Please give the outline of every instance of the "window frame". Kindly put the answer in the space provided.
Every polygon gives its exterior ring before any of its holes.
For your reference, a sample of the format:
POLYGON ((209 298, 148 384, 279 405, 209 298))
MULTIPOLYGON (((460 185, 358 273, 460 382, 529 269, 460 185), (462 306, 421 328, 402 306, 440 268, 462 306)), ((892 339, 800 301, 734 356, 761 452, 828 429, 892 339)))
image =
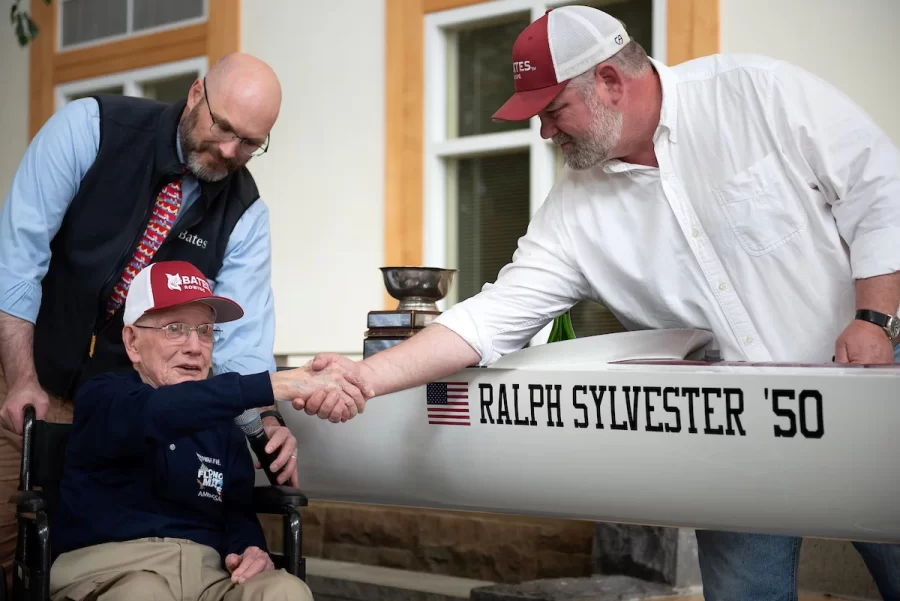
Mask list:
POLYGON ((210 7, 210 0, 203 0, 203 11, 201 16, 172 23, 139 30, 133 30, 134 12, 134 0, 126 0, 126 33, 118 34, 84 42, 63 46, 63 16, 67 0, 59 0, 59 9, 56 21, 56 52, 68 52, 131 39, 141 36, 159 33, 192 25, 196 25, 204 23, 208 20, 210 7))
POLYGON ((70 101, 71 96, 83 94, 116 86, 122 86, 124 96, 144 97, 144 85, 160 79, 176 76, 196 73, 198 78, 204 77, 208 69, 207 57, 197 57, 195 58, 100 76, 57 85, 55 89, 55 107, 57 111, 70 101))
POLYGON ((29 44, 29 139, 33 138, 56 109, 56 87, 62 84, 82 80, 205 56, 210 65, 225 54, 241 50, 241 0, 216 0, 207 4, 207 19, 202 23, 190 25, 179 23, 177 27, 151 33, 136 35, 124 40, 100 43, 89 47, 62 51, 58 50, 58 2, 31 2, 31 17, 37 24, 41 33, 29 44))
MULTIPOLYGON (((426 198, 434 184, 432 176, 425 182, 428 156, 425 152, 426 134, 431 108, 426 109, 425 101, 426 73, 430 74, 432 63, 426 63, 426 18, 433 14, 476 5, 487 11, 502 0, 385 0, 386 53, 385 104, 384 265, 424 265, 425 245, 435 242, 426 238, 425 222, 426 198)), ((658 10, 653 19, 654 41, 665 40, 653 53, 671 66, 693 58, 717 53, 719 49, 719 0, 667 0, 664 12, 658 10)), ((383 296, 385 310, 396 307, 396 301, 385 292, 383 296)), ((437 203, 427 208, 429 219, 437 210, 446 211, 446 202, 442 208, 437 203)))
MULTIPOLYGON (((423 246, 422 253, 424 265, 458 268, 457 256, 451 245, 456 226, 451 210, 454 202, 450 190, 453 178, 453 159, 470 158, 495 153, 520 150, 529 151, 529 219, 533 217, 545 200, 556 180, 557 160, 553 143, 540 137, 540 120, 536 117, 529 120, 528 127, 520 130, 456 137, 448 136, 447 126, 453 85, 452 76, 455 32, 456 28, 485 25, 508 16, 527 14, 529 22, 536 20, 549 8, 561 6, 567 2, 540 0, 496 0, 425 15, 424 21, 425 65, 430 66, 425 73, 424 105, 423 246)), ((667 0, 652 0, 652 46, 664 50, 653 55, 664 63, 666 38, 665 19, 667 0)), ((438 308, 443 311, 457 302, 456 286, 452 286, 448 297, 438 302, 438 308)), ((545 342, 552 326, 551 322, 532 339, 534 344, 545 342)))

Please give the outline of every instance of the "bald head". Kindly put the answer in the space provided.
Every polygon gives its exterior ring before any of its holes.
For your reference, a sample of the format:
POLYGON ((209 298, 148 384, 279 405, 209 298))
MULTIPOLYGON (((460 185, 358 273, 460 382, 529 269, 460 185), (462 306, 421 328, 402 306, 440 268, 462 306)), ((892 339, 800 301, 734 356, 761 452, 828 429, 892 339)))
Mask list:
POLYGON ((179 128, 185 163, 200 180, 215 181, 242 167, 251 157, 247 148, 263 147, 279 115, 282 96, 279 80, 270 66, 256 57, 243 53, 233 53, 223 57, 212 66, 204 79, 199 79, 192 85, 179 128))
POLYGON ((270 66, 256 57, 242 53, 233 53, 225 56, 215 63, 206 76, 208 93, 217 99, 210 98, 210 102, 222 104, 214 107, 214 114, 221 113, 235 125, 239 121, 249 130, 239 133, 248 137, 268 134, 274 125, 280 110, 282 94, 279 80, 270 66))

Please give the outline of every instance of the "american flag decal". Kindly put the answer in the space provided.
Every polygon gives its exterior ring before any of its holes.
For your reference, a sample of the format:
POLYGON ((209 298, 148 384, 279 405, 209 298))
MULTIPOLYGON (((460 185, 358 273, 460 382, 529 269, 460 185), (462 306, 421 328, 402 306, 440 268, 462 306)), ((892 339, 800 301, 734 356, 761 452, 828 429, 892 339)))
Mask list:
POLYGON ((436 382, 427 384, 426 390, 428 423, 436 425, 453 425, 470 426, 468 391, 468 382, 436 382))

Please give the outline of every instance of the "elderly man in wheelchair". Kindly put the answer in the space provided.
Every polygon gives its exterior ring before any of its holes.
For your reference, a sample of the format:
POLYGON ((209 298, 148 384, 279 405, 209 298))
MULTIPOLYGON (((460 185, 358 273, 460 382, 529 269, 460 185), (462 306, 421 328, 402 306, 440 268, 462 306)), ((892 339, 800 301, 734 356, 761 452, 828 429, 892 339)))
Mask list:
POLYGON ((50 534, 52 561, 47 592, 53 601, 172 599, 214 601, 311 599, 311 592, 301 578, 275 567, 267 549, 254 502, 254 465, 244 436, 233 420, 246 410, 309 395, 311 390, 340 399, 341 384, 304 368, 245 376, 232 373, 209 377, 215 324, 239 319, 244 311, 230 299, 213 296, 203 275, 187 262, 162 262, 147 267, 135 277, 126 300, 123 341, 135 371, 108 373, 87 382, 78 392, 50 534))

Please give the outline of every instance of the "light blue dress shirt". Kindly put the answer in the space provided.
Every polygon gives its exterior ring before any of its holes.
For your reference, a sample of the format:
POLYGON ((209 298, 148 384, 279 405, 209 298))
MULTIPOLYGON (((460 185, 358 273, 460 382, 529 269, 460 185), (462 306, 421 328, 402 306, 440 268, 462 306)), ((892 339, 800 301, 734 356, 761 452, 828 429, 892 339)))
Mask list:
MULTIPOLYGON (((0 214, 0 311, 34 323, 38 313, 41 300, 41 281, 48 270, 50 259, 50 242, 58 231, 70 203, 78 191, 81 180, 96 158, 99 146, 99 106, 93 98, 86 98, 69 103, 51 117, 30 144, 16 173, 0 214)), ((218 325, 222 332, 213 351, 213 373, 233 372, 249 374, 275 370, 273 351, 275 317, 270 278, 271 258, 269 215, 263 200, 259 198, 241 217, 230 236, 222 266, 215 281, 211 281, 215 294, 230 298, 242 306, 245 314, 240 320, 218 325)), ((188 174, 182 183, 183 203, 175 224, 199 197, 200 189, 196 178, 188 174)), ((182 160, 180 142, 177 151, 182 160)))

